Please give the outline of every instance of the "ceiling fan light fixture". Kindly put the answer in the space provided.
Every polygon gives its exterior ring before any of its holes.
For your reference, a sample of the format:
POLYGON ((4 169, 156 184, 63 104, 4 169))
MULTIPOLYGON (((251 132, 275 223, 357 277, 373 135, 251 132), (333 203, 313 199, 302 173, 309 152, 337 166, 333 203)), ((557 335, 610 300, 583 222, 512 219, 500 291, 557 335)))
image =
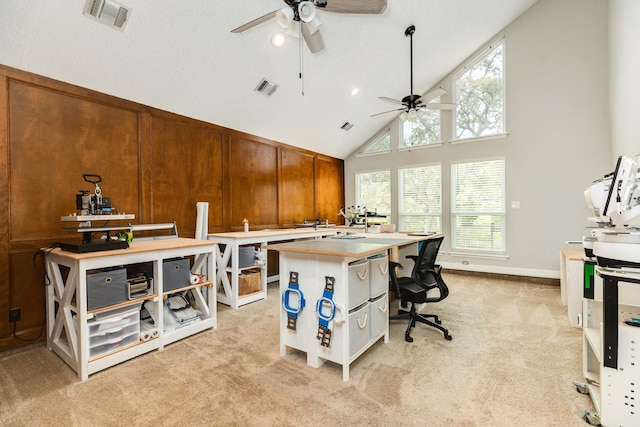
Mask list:
POLYGON ((308 23, 312 21, 315 17, 316 13, 316 9, 312 1, 301 1, 298 6, 298 13, 301 20, 308 23))
POLYGON ((272 35, 271 39, 271 43, 273 47, 280 47, 285 43, 286 37, 284 33, 280 32, 277 32, 272 35))
POLYGON ((405 111, 401 113, 399 117, 402 122, 403 122, 407 121, 408 117, 408 113, 405 111))
POLYGON ((309 33, 313 35, 314 34, 319 30, 321 25, 321 21, 316 17, 311 21, 307 23, 303 24, 306 25, 308 30, 309 30, 309 33))
POLYGON ((286 34, 290 36, 295 38, 299 38, 300 28, 300 23, 301 22, 293 20, 295 21, 291 21, 286 30, 286 34))
POLYGON ((408 111, 407 115, 409 120, 412 121, 417 118, 417 113, 415 109, 414 108, 410 108, 408 111))
POLYGON ((281 9, 276 12, 276 19, 279 25, 283 28, 288 28, 289 24, 294 20, 294 11, 288 6, 281 9))

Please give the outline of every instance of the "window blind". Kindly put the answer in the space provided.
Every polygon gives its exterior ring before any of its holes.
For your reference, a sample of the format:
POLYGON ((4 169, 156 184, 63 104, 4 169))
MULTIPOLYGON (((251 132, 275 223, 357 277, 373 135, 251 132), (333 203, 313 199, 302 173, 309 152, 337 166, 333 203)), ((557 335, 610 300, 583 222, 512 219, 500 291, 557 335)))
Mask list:
POLYGON ((452 249, 463 251, 478 251, 496 253, 502 253, 506 252, 505 195, 505 163, 503 159, 485 161, 453 164, 451 169, 452 179, 452 249))
POLYGON ((441 165, 431 165, 399 169, 399 230, 425 232, 430 231, 441 232, 442 198, 441 165))

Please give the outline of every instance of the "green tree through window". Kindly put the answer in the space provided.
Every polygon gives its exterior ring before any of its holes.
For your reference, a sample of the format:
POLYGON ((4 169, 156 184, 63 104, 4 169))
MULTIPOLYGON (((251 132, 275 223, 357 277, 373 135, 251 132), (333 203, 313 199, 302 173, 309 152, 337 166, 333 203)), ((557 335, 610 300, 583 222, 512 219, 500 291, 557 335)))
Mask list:
POLYGON ((375 211, 379 214, 390 214, 391 211, 390 170, 382 170, 384 171, 366 172, 356 174, 356 190, 357 204, 366 207, 368 211, 375 211))
POLYGON ((456 110, 456 138, 461 139, 478 137, 497 134, 504 132, 504 81, 503 77, 504 51, 504 45, 502 42, 492 47, 480 60, 460 74, 454 80, 454 84, 458 106, 456 110))

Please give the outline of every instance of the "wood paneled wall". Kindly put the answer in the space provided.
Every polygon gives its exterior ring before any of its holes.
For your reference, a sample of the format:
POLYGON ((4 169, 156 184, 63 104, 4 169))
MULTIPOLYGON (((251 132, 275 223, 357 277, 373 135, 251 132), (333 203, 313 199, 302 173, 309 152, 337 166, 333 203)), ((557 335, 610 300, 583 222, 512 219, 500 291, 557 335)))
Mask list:
POLYGON ((174 114, 0 65, 0 220, 0 350, 19 346, 31 340, 45 340, 45 286, 42 282, 42 258, 33 256, 41 249, 59 241, 80 239, 78 234, 64 231, 60 217, 75 212, 75 196, 79 190, 93 190, 92 185, 83 180, 82 173, 101 174, 103 193, 118 211, 136 214, 135 223, 177 222, 180 236, 193 237, 195 230, 196 202, 209 201, 209 231, 242 230, 242 219, 248 219, 252 229, 290 226, 305 219, 320 218, 339 223, 338 211, 344 204, 343 161, 288 145, 174 114), (20 308, 22 317, 15 327, 8 321, 9 308, 20 308))

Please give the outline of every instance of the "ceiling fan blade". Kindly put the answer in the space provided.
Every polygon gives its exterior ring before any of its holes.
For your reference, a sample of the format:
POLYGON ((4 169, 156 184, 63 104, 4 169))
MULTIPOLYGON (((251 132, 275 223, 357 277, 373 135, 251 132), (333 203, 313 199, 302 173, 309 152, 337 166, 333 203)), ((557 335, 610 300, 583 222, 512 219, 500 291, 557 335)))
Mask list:
POLYGON ((423 104, 418 107, 421 108, 432 109, 445 110, 456 110, 457 104, 434 103, 426 103, 428 104, 423 104))
POLYGON ((405 108, 402 108, 398 109, 390 110, 383 112, 374 114, 369 117, 372 117, 378 116, 392 112, 402 111, 406 109, 405 108))
POLYGON ((401 101, 387 97, 379 97, 377 98, 388 102, 389 102, 397 104, 403 105, 405 104, 401 101))
POLYGON ((427 93, 417 100, 417 102, 422 102, 426 103, 447 93, 446 89, 441 88, 439 88, 427 93))
POLYGON ((338 13, 361 14, 381 14, 386 10, 387 4, 387 0, 328 0, 326 6, 323 10, 329 12, 338 13))
POLYGON ((321 33, 319 30, 312 34, 309 29, 307 23, 302 23, 301 32, 304 39, 310 51, 314 54, 323 51, 325 48, 321 33))
POLYGON ((233 33, 241 33, 264 23, 270 20, 275 18, 277 10, 276 10, 253 20, 230 31, 233 33))

